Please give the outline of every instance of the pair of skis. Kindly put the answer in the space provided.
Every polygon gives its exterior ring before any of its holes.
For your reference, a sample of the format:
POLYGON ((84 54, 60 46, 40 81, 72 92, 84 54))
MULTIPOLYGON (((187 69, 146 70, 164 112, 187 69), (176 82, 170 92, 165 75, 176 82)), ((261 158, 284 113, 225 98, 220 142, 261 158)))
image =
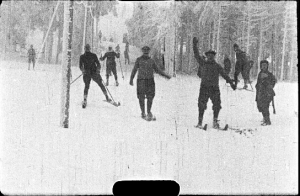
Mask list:
MULTIPOLYGON (((214 128, 215 129, 223 131, 227 131, 229 127, 227 123, 222 129, 222 127, 214 128)), ((197 128, 198 128, 206 131, 207 129, 207 124, 203 125, 205 126, 198 126, 198 125, 194 127, 197 128)))

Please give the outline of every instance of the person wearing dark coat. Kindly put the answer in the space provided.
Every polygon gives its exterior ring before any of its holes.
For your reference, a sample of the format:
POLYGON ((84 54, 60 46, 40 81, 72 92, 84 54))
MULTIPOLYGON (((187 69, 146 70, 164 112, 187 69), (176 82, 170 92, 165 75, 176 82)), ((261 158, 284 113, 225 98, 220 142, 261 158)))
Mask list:
POLYGON ((125 66, 127 62, 128 65, 129 63, 130 65, 129 52, 129 44, 130 43, 126 42, 124 53, 125 61, 125 66))
POLYGON ((119 85, 118 80, 116 66, 115 58, 119 58, 120 57, 120 53, 118 53, 114 52, 111 46, 108 47, 109 51, 105 53, 106 54, 102 57, 100 57, 100 60, 103 61, 106 59, 106 80, 107 78, 106 86, 110 85, 109 84, 109 76, 112 71, 113 73, 115 78, 116 84, 117 87, 119 85))
POLYGON ((224 63, 223 61, 224 65, 224 70, 226 75, 230 75, 229 74, 231 70, 231 62, 227 54, 226 54, 224 58, 224 63))
POLYGON ((215 60, 215 56, 217 52, 210 50, 205 53, 207 60, 200 56, 197 46, 198 40, 195 36, 193 39, 193 47, 194 55, 199 65, 201 72, 200 77, 201 75, 200 93, 199 91, 198 106, 199 114, 198 119, 198 123, 196 127, 203 128, 202 124, 204 112, 206 110, 207 106, 208 99, 210 98, 213 104, 213 128, 219 128, 218 117, 219 113, 221 109, 221 102, 219 84, 219 74, 227 81, 225 82, 230 83, 233 90, 236 90, 235 86, 229 76, 225 72, 223 68, 215 60))
POLYGON ((137 72, 138 72, 137 81, 137 98, 139 99, 139 103, 141 111, 141 117, 145 119, 150 120, 153 118, 153 113, 152 115, 151 111, 153 100, 155 96, 155 89, 154 72, 156 72, 162 76, 168 79, 172 78, 171 77, 160 69, 155 63, 155 62, 149 55, 150 49, 147 45, 142 48, 143 55, 137 58, 133 69, 131 74, 130 81, 130 85, 133 86, 133 80, 137 72), (147 98, 147 115, 146 117, 145 110, 145 98, 147 98))
POLYGON ((237 44, 234 44, 234 50, 236 53, 236 59, 235 70, 234 77, 235 85, 237 86, 238 81, 238 77, 241 72, 245 84, 247 83, 244 70, 245 67, 247 62, 247 57, 245 52, 241 50, 237 44))
POLYGON ((33 45, 31 45, 29 50, 28 51, 28 61, 29 65, 28 66, 28 70, 30 70, 30 64, 32 61, 33 65, 33 69, 34 71, 35 63, 36 55, 35 51, 33 47, 33 45))
POLYGON ((90 52, 90 45, 88 44, 86 44, 85 48, 85 52, 84 54, 80 56, 79 67, 83 74, 83 80, 85 84, 84 92, 84 96, 83 107, 85 107, 87 103, 87 99, 90 83, 91 79, 92 79, 98 84, 106 98, 107 101, 111 101, 107 94, 107 92, 104 85, 103 86, 102 78, 100 74, 100 72, 101 66, 96 54, 90 52))
POLYGON ((261 125, 265 126, 267 125, 271 125, 269 109, 269 106, 275 95, 274 88, 274 87, 276 83, 276 79, 274 75, 270 72, 268 71, 268 67, 269 63, 267 60, 263 60, 260 62, 260 66, 261 70, 258 76, 256 87, 256 99, 258 111, 262 113, 263 117, 263 121, 261 125))
POLYGON ((244 69, 245 83, 243 88, 246 89, 248 88, 247 84, 251 84, 250 77, 250 73, 251 69, 253 66, 254 62, 253 60, 249 60, 245 65, 244 69))

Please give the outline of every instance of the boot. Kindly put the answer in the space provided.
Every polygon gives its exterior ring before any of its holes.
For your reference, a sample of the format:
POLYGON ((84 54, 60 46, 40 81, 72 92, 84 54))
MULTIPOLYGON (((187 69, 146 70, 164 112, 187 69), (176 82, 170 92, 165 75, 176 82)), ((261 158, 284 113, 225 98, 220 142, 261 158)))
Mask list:
POLYGON ((84 99, 82 103, 82 108, 85 108, 87 104, 87 95, 84 95, 84 99))
POLYGON ((218 121, 220 121, 216 118, 214 118, 213 121, 213 128, 218 129, 219 129, 219 125, 218 121))
POLYGON ((144 120, 146 118, 146 114, 145 113, 141 113, 141 116, 144 120))
POLYGON ((243 89, 247 89, 248 88, 248 84, 247 86, 246 82, 243 88, 243 89))
POLYGON ((264 122, 260 125, 265 126, 271 125, 271 122, 269 116, 267 116, 264 121, 264 122))
POLYGON ((108 86, 109 84, 109 80, 108 77, 105 85, 108 86))
POLYGON ((105 98, 106 96, 106 101, 111 102, 112 101, 108 96, 106 93, 105 98))
POLYGON ((152 113, 150 111, 147 115, 146 119, 149 121, 153 120, 153 116, 154 117, 152 113))
POLYGON ((116 86, 119 86, 119 84, 117 80, 116 81, 116 86))
POLYGON ((202 123, 203 119, 201 118, 198 119, 198 125, 197 123, 196 128, 202 128, 203 129, 202 123))

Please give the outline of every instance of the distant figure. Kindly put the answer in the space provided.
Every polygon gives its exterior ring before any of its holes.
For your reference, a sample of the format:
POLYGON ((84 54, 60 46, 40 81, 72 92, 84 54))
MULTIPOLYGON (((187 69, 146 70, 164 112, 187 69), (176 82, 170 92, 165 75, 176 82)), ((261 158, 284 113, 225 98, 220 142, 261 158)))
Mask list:
POLYGON ((124 54, 125 60, 125 66, 127 62, 128 65, 129 63, 130 65, 129 52, 129 44, 130 43, 126 42, 124 54))
POLYGON ((261 71, 259 72, 256 87, 256 97, 255 101, 257 102, 257 106, 258 110, 262 113, 263 117, 263 119, 262 126, 271 125, 269 109, 269 106, 275 95, 275 93, 273 89, 276 83, 276 79, 274 75, 270 72, 269 73, 268 68, 269 62, 266 60, 262 60, 260 63, 260 67, 261 71))
POLYGON ((247 61, 246 53, 240 49, 238 45, 236 44, 234 44, 234 50, 236 53, 236 58, 235 71, 234 75, 235 85, 236 87, 238 82, 238 77, 240 73, 241 73, 244 80, 244 84, 246 85, 247 81, 244 74, 244 69, 246 65, 247 61))
POLYGON ((93 79, 98 85, 101 89, 106 98, 107 102, 112 100, 108 97, 105 87, 102 82, 102 78, 100 74, 100 72, 101 66, 96 54, 90 52, 90 46, 88 43, 85 47, 85 53, 82 55, 80 57, 79 67, 83 74, 83 80, 85 84, 84 93, 84 99, 82 103, 82 107, 85 108, 87 104, 87 98, 91 79, 93 79))
POLYGON ((116 53, 120 53, 120 48, 119 44, 118 44, 115 49, 116 53))
POLYGON ((104 61, 107 57, 106 64, 106 80, 107 78, 106 86, 110 85, 109 84, 109 78, 110 72, 113 72, 115 78, 116 84, 117 87, 119 85, 118 80, 116 66, 115 58, 119 58, 120 57, 120 53, 115 53, 110 45, 108 49, 110 51, 106 52, 104 56, 99 59, 102 61, 104 61))
POLYGON ((250 77, 250 73, 251 69, 253 66, 254 62, 253 60, 249 60, 245 65, 247 66, 244 67, 244 71, 245 81, 246 79, 244 87, 245 90, 248 86, 247 85, 248 83, 251 84, 250 77))
POLYGON ((34 48, 33 50, 33 45, 31 45, 29 50, 28 51, 28 61, 29 65, 28 66, 28 70, 30 70, 30 64, 32 61, 33 65, 33 71, 35 66, 35 62, 36 54, 34 48))
POLYGON ((229 76, 229 74, 231 70, 231 62, 227 54, 225 54, 224 59, 224 70, 227 76, 228 74, 229 76))

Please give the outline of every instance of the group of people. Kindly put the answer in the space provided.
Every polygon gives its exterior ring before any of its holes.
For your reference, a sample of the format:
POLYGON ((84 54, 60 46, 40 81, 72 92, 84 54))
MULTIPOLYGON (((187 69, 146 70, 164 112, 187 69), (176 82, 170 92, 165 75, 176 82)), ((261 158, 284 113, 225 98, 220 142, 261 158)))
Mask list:
MULTIPOLYGON (((224 68, 215 61, 216 52, 212 50, 205 52, 205 56, 201 56, 197 46, 198 40, 195 36, 193 39, 193 47, 194 55, 199 65, 198 74, 197 74, 201 79, 200 90, 198 100, 198 121, 197 128, 203 128, 202 124, 204 112, 207 108, 208 99, 211 99, 213 112, 213 128, 219 128, 219 122, 218 118, 221 108, 221 104, 219 84, 219 75, 221 75, 234 91, 237 87, 237 77, 242 71, 245 83, 250 82, 249 77, 249 69, 245 68, 245 63, 253 64, 253 61, 249 63, 244 60, 244 54, 235 43, 234 47, 237 61, 236 60, 234 80, 229 77, 228 64, 230 64, 229 59, 224 62, 224 68)), ((149 46, 145 46, 141 49, 143 54, 136 59, 130 78, 129 84, 133 86, 133 80, 137 72, 137 98, 138 98, 141 111, 141 117, 145 119, 151 120, 153 117, 151 110, 155 93, 154 71, 168 79, 172 77, 159 68, 149 54, 150 50, 149 46), (145 112, 145 99, 147 99, 147 109, 145 112)), ((260 68, 261 70, 258 76, 256 87, 256 100, 258 110, 262 113, 263 117, 262 126, 271 125, 269 109, 269 105, 275 95, 274 88, 276 81, 275 77, 268 69, 269 62, 263 59, 260 63, 260 68)), ((108 101, 110 101, 100 75, 101 66, 96 54, 91 53, 88 43, 85 47, 85 53, 80 56, 80 68, 84 75, 83 79, 85 84, 84 93, 84 103, 86 103, 89 85, 92 78, 100 87, 108 101)), ((111 46, 108 51, 100 60, 107 58, 107 65, 115 64, 113 62, 115 58, 119 58, 120 53, 113 52, 111 46)), ((111 69, 114 74, 116 82, 117 82, 116 70, 113 65, 111 69)), ((108 68, 106 74, 108 85, 109 70, 108 68)))

